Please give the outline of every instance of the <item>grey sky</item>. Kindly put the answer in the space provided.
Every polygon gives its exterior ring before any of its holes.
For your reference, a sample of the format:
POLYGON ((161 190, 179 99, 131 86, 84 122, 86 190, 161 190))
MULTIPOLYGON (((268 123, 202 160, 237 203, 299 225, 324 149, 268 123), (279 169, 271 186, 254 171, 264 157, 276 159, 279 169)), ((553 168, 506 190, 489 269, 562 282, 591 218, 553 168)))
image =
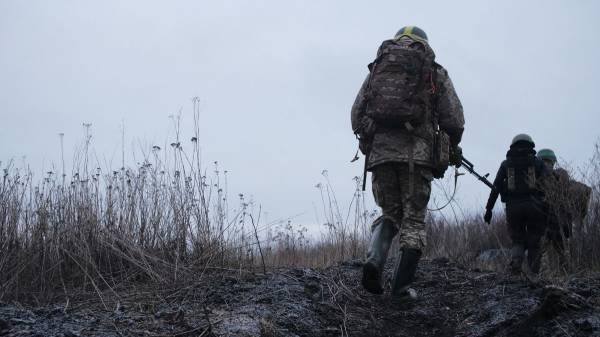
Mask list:
MULTIPOLYGON (((439 62, 448 69, 465 109, 466 129, 462 145, 466 155, 482 171, 494 174, 512 136, 521 132, 531 133, 539 147, 553 147, 561 158, 578 166, 592 154, 600 118, 597 111, 600 46, 600 4, 595 1, 226 1, 0 1, 0 161, 27 155, 27 161, 39 170, 60 159, 58 133, 65 132, 66 152, 70 153, 83 136, 82 122, 91 122, 96 152, 116 167, 120 165, 120 124, 124 120, 128 144, 162 144, 172 137, 168 116, 183 108, 184 140, 192 136, 191 99, 195 95, 202 99, 201 142, 205 161, 217 161, 230 172, 230 192, 251 195, 275 218, 305 213, 296 220, 307 224, 315 220, 313 205, 321 199, 314 185, 321 180, 321 171, 326 168, 340 200, 350 199, 353 188, 352 177, 361 173, 362 163, 349 164, 357 145, 350 129, 349 110, 379 43, 407 24, 417 24, 427 32, 439 62)), ((458 197, 468 208, 482 204, 488 191, 471 177, 462 177, 458 197)))

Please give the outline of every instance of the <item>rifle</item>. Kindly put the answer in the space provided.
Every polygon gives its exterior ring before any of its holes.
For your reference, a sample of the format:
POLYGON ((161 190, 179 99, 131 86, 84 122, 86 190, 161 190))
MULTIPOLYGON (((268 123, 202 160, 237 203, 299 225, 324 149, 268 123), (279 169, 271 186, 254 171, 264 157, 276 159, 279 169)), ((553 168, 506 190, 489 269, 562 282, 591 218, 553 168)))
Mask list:
POLYGON ((474 165, 468 160, 463 156, 461 156, 461 162, 462 166, 464 166, 467 171, 473 175, 487 186, 493 190, 495 189, 494 185, 487 179, 489 176, 489 172, 482 176, 474 170, 474 165))

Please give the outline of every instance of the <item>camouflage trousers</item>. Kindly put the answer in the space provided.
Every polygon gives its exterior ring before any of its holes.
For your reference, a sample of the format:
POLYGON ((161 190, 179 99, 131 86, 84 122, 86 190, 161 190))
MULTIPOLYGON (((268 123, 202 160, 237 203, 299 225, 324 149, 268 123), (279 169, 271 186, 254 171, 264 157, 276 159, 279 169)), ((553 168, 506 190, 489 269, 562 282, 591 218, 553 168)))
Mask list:
MULTIPOLYGON (((374 198, 377 204, 382 209, 382 217, 389 217, 394 223, 400 236, 399 241, 401 248, 410 248, 423 249, 426 244, 425 219, 428 201, 430 197, 433 175, 430 168, 415 165, 411 176, 408 163, 385 163, 375 166, 372 170, 372 183, 374 198)), ((372 230, 379 225, 380 221, 374 221, 372 230)))
POLYGON ((562 271, 567 268, 569 251, 568 249, 568 243, 570 232, 568 226, 561 226, 554 222, 550 221, 547 228, 544 239, 542 239, 542 258, 542 267, 545 273, 558 271, 562 271))

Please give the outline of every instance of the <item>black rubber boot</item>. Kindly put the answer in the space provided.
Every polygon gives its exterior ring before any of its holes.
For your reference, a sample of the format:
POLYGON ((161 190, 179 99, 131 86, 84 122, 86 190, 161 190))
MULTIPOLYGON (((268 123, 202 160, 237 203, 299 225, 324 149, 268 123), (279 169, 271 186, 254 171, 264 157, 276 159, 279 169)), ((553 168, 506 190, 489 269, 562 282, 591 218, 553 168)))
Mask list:
POLYGON ((392 241, 397 232, 392 219, 382 217, 375 220, 374 226, 367 255, 367 260, 363 266, 362 285, 368 291, 375 294, 383 294, 382 279, 382 273, 392 241))
POLYGON ((394 272, 392 283, 392 296, 397 297, 403 297, 405 296, 409 285, 413 282, 419 260, 422 254, 421 250, 413 248, 403 248, 401 251, 401 255, 394 272))

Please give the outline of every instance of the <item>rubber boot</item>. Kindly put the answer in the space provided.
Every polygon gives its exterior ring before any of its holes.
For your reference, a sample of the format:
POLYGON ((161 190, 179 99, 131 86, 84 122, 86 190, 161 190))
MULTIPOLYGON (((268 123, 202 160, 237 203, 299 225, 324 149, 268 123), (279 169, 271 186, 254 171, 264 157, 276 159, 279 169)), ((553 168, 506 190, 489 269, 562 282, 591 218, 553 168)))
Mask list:
POLYGON ((525 250, 524 246, 520 244, 517 244, 512 246, 511 251, 511 255, 510 270, 511 274, 517 276, 521 274, 522 270, 522 266, 524 255, 525 250))
POLYGON ((368 291, 375 294, 383 294, 382 279, 382 273, 392 241, 397 232, 397 231, 392 220, 388 218, 378 218, 374 224, 374 228, 372 234, 369 247, 367 254, 367 260, 363 266, 362 285, 368 291))
POLYGON ((400 258, 396 265, 392 281, 392 297, 402 297, 406 295, 409 285, 413 282, 419 260, 422 254, 421 250, 413 248, 402 248, 400 258))

